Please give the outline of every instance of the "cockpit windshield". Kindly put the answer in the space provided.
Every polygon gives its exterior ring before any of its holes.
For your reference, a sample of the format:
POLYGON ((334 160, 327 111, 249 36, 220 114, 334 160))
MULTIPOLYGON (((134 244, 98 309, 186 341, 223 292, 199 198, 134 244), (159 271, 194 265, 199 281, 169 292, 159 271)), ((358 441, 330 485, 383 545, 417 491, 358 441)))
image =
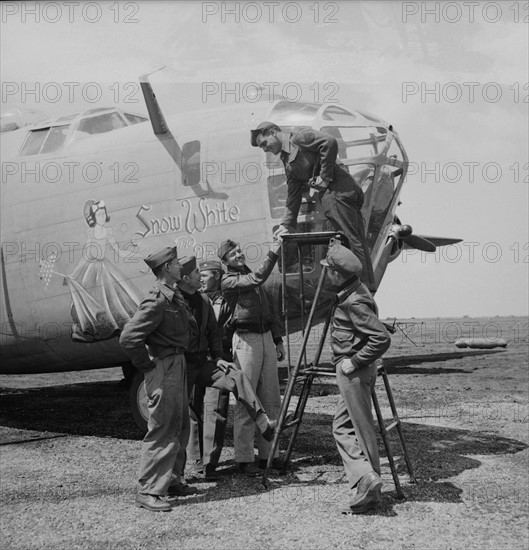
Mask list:
POLYGON ((93 109, 85 112, 61 117, 55 120, 46 122, 44 127, 35 128, 29 132, 20 152, 20 156, 28 156, 40 154, 49 154, 60 150, 69 143, 93 135, 105 133, 147 121, 146 117, 130 113, 125 113, 118 109, 93 109))

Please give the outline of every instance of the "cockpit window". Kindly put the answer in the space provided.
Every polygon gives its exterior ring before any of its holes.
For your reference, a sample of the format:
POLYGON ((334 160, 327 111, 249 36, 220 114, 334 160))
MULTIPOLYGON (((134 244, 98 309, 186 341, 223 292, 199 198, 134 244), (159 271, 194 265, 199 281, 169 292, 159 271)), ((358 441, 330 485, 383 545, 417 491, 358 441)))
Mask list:
POLYGON ((73 114, 61 117, 55 120, 54 123, 70 122, 72 120, 79 117, 79 113, 75 113, 73 114))
POLYGON ((340 107, 335 106, 331 106, 326 108, 322 116, 323 120, 330 120, 337 121, 345 123, 351 123, 355 121, 357 117, 348 111, 340 107))
POLYGON ((127 120, 130 124, 135 124, 147 121, 148 119, 144 117, 138 115, 134 115, 129 113, 124 113, 124 115, 127 120))
POLYGON ((69 125, 64 125, 48 128, 42 128, 31 131, 28 136, 21 152, 21 156, 25 156, 50 153, 56 151, 61 148, 65 141, 69 130, 69 125))
POLYGON ((63 125, 65 126, 51 127, 49 131, 46 139, 40 151, 41 155, 42 154, 53 152, 61 148, 65 141, 67 136, 69 127, 68 125, 63 125))
MULTIPOLYGON (((312 122, 321 105, 317 104, 300 102, 293 102, 284 100, 286 101, 281 101, 274 107, 270 116, 270 120, 281 120, 286 124, 290 122, 294 124, 307 120, 312 122)), ((282 128, 284 127, 280 124, 282 128)))
POLYGON ((42 128, 40 129, 31 131, 28 136, 21 152, 22 156, 34 155, 38 154, 49 132, 50 128, 42 128))
POLYGON ((127 126, 126 122, 123 119, 117 112, 113 112, 88 118, 81 120, 77 129, 78 131, 90 134, 97 134, 104 133, 127 126))
POLYGON ((20 156, 27 156, 52 153, 64 147, 66 143, 70 143, 79 139, 108 132, 125 127, 147 121, 148 119, 140 115, 102 108, 64 116, 53 120, 49 120, 41 123, 42 127, 31 130, 28 134, 20 152, 20 156))
POLYGON ((338 127, 323 127, 321 131, 332 135, 337 138, 340 158, 344 160, 350 160, 363 157, 370 157, 378 154, 380 150, 380 145, 386 141, 387 135, 386 129, 382 127, 349 127, 342 126, 338 127))

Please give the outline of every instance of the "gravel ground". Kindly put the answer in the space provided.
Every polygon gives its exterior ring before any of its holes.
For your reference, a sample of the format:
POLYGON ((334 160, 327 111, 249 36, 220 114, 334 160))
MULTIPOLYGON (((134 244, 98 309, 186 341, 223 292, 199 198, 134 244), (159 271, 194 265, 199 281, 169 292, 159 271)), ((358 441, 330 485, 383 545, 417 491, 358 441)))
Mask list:
MULTIPOLYGON (((315 386, 295 448, 291 468, 286 475, 272 475, 270 490, 265 490, 258 479, 244 479, 234 471, 231 429, 222 457, 220 481, 211 484, 188 475, 188 481, 199 489, 198 495, 172 499, 172 512, 159 515, 133 507, 141 434, 128 415, 128 396, 117 370, 40 376, 0 377, 0 493, 2 549, 52 548, 56 549, 165 548, 197 549, 326 548, 527 548, 529 544, 528 452, 529 445, 528 346, 526 318, 472 319, 482 327, 495 323, 510 341, 506 350, 456 350, 453 345, 454 322, 464 327, 465 320, 413 320, 414 345, 397 332, 386 362, 418 483, 409 483, 397 441, 393 444, 406 500, 398 500, 384 453, 383 458, 383 502, 381 508, 364 516, 347 516, 340 513, 348 499, 348 489, 330 429, 338 389, 326 379, 315 386)), ((390 418, 389 410, 382 398, 384 417, 390 418)))

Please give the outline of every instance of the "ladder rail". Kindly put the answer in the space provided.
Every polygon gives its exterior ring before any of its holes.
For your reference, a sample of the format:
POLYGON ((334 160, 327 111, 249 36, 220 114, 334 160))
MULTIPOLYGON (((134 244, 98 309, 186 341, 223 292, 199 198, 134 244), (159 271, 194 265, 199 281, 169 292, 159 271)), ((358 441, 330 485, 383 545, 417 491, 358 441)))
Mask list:
MULTIPOLYGON (((263 475, 263 484, 267 487, 267 478, 274 456, 279 444, 279 440, 283 425, 285 422, 293 391, 297 376, 303 360, 303 351, 306 347, 310 334, 310 329, 316 309, 319 296, 323 287, 323 283, 325 279, 327 267, 324 265, 320 276, 314 300, 311 309, 307 323, 307 330, 305 330, 302 347, 302 351, 300 354, 295 367, 290 373, 287 385, 281 406, 277 428, 275 432, 265 469, 263 475)), ((299 428, 299 422, 294 428, 296 435, 299 428)))
POLYGON ((410 482, 417 483, 412 467, 402 429, 401 421, 399 417, 391 388, 389 382, 389 380, 384 363, 379 368, 379 372, 382 377, 388 400, 394 421, 386 427, 386 432, 395 427, 397 431, 407 468, 409 476, 410 482))
MULTIPOLYGON (((304 321, 305 307, 304 280, 301 247, 305 244, 325 244, 333 237, 339 237, 339 233, 329 232, 322 232, 313 234, 289 234, 283 236, 285 242, 296 241, 298 257, 298 274, 300 285, 301 316, 303 331, 303 340, 301 350, 295 366, 291 368, 291 352, 288 325, 288 301, 286 295, 286 285, 287 275, 286 271, 284 245, 281 250, 283 271, 283 308, 287 338, 288 362, 289 377, 282 402, 277 426, 262 479, 263 486, 268 487, 268 474, 275 454, 279 445, 280 437, 284 429, 293 428, 284 458, 283 471, 287 466, 302 422, 305 409, 312 387, 314 379, 317 375, 335 376, 335 371, 318 369, 321 356, 335 307, 332 305, 327 316, 313 363, 307 367, 306 350, 315 313, 327 271, 327 266, 323 266, 306 326, 304 321), (293 417, 286 421, 295 385, 301 380, 303 383, 293 417)), ((386 370, 382 362, 377 368, 377 376, 381 376, 394 420, 386 426, 374 386, 371 395, 393 479, 399 500, 405 498, 398 475, 388 435, 389 431, 396 427, 411 483, 416 482, 409 457, 395 403, 386 370)))
POLYGON ((282 276, 282 309, 285 320, 285 330, 287 338, 287 368, 289 375, 291 368, 291 353, 289 333, 288 310, 288 302, 286 289, 287 287, 286 281, 287 281, 286 275, 285 252, 285 247, 281 245, 281 254, 282 276))
MULTIPOLYGON (((305 407, 309 397, 315 375, 312 371, 305 374, 306 378, 298 401, 294 418, 299 420, 299 424, 295 426, 293 433, 291 434, 284 461, 284 465, 285 467, 290 458, 293 448, 303 417, 305 407)), ((330 323, 332 316, 333 308, 331 307, 325 323, 324 328, 320 337, 318 348, 314 362, 314 368, 317 368, 330 323)))

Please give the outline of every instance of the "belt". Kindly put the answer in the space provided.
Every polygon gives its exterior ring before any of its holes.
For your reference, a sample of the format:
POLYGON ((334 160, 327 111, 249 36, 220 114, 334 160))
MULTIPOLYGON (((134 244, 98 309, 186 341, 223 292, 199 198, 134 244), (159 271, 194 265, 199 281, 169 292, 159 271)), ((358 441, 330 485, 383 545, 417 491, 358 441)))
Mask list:
POLYGON ((180 347, 177 347, 173 348, 167 348, 162 351, 158 356, 159 359, 163 359, 172 355, 175 355, 184 354, 185 350, 185 348, 180 347))
POLYGON ((265 325, 253 325, 249 323, 244 323, 240 326, 236 325, 234 328, 236 332, 247 332, 263 334, 267 333, 271 330, 270 323, 266 323, 265 325))

